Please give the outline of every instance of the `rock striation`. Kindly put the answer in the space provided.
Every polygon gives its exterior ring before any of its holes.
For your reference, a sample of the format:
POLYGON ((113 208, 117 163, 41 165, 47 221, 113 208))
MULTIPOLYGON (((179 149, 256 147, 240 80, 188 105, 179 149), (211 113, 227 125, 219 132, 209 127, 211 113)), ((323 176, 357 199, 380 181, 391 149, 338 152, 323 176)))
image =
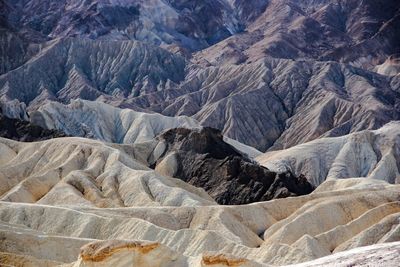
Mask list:
POLYGON ((351 62, 359 66, 370 67, 399 51, 398 43, 399 5, 396 1, 366 1, 361 4, 356 0, 305 1, 253 0, 249 1, 237 0, 168 1, 154 0, 150 2, 142 0, 94 0, 83 2, 74 0, 53 2, 49 0, 38 3, 34 0, 24 1, 8 1, 3 1, 0 16, 2 26, 34 42, 41 42, 58 38, 73 37, 108 40, 137 40, 168 48, 172 51, 179 51, 184 54, 203 49, 209 49, 201 52, 199 60, 214 63, 239 63, 256 60, 268 56, 278 58, 328 60, 351 62))
POLYGON ((0 245, 0 266, 166 266, 286 266, 290 264, 297 266, 397 266, 399 261, 400 181, 400 94, 399 56, 400 2, 384 0, 112 0, 1 0, 0 5, 0 109, 0 245))
POLYGON ((56 129, 64 132, 71 136, 92 138, 107 142, 131 144, 149 141, 165 130, 172 128, 182 127, 187 128, 201 128, 200 123, 189 117, 185 116, 169 117, 154 113, 153 114, 134 111, 130 109, 120 109, 101 102, 83 100, 77 99, 66 105, 56 102, 47 102, 36 111, 30 114, 30 121, 35 124, 47 129, 56 129))
POLYGON ((399 13, 400 4, 395 1, 365 1, 361 3, 357 0, 303 1, 286 1, 272 0, 263 2, 262 12, 257 16, 255 20, 246 26, 246 31, 231 36, 212 46, 201 51, 194 55, 196 62, 210 63, 215 65, 250 62, 269 56, 276 58, 281 58, 301 60, 308 59, 323 61, 333 61, 350 63, 355 66, 370 69, 386 60, 387 57, 399 52, 399 45, 398 32, 400 20, 399 13))
POLYGON ((1 17, 3 23, 9 28, 36 42, 61 37, 71 37, 78 36, 83 38, 117 40, 135 40, 144 41, 152 44, 176 47, 189 51, 196 50, 209 46, 243 29, 242 23, 259 13, 250 10, 242 14, 241 22, 235 15, 236 4, 231 4, 223 0, 212 1, 208 0, 198 1, 168 1, 154 0, 150 2, 143 0, 96 0, 83 2, 62 0, 57 2, 49 1, 43 1, 39 4, 35 1, 3 1, 1 17))
POLYGON ((30 111, 36 110, 48 100, 67 103, 72 99, 98 100, 120 107, 172 116, 186 115, 198 120, 202 125, 222 130, 224 135, 263 151, 283 149, 324 136, 338 136, 366 129, 376 129, 390 121, 399 119, 399 79, 396 55, 399 51, 398 41, 399 5, 396 1, 311 1, 266 1, 262 0, 240 1, 225 0, 211 1, 135 1, 131 0, 71 1, 42 1, 38 4, 32 0, 22 3, 18 1, 6 1, 2 4, 0 40, 1 57, 0 98, 4 101, 18 100, 25 103, 30 111))
MULTIPOLYGON (((185 116, 170 117, 155 113, 150 114, 148 113, 138 112, 128 109, 120 109, 101 102, 81 100, 77 99, 66 105, 56 102, 47 102, 36 111, 30 114, 30 122, 47 129, 55 129, 66 133, 71 136, 92 138, 107 142, 129 144, 136 143, 140 143, 153 140, 156 136, 169 129, 174 128, 200 129, 202 127, 200 123, 192 118, 185 116)), ((252 158, 259 156, 261 152, 251 147, 224 136, 224 141, 235 147, 238 150, 252 158)))
POLYGON ((0 138, 0 177, 1 181, 0 218, 0 236, 5 242, 0 242, 1 260, 9 262, 28 261, 56 266, 60 263, 88 264, 82 259, 89 259, 103 251, 112 254, 105 259, 104 264, 111 260, 116 267, 141 257, 148 263, 160 264, 160 258, 167 264, 170 257, 190 264, 204 260, 202 264, 220 261, 223 267, 228 262, 253 262, 257 265, 299 263, 359 247, 398 240, 398 221, 400 210, 398 185, 391 185, 384 181, 355 178, 327 180, 311 194, 237 206, 220 206, 202 189, 196 188, 180 180, 159 174, 145 166, 149 144, 143 146, 110 144, 82 138, 60 138, 32 143, 24 143, 0 138), (123 250, 121 244, 137 244, 141 247, 148 247, 139 240, 162 244, 147 256, 123 250), (103 240, 122 240, 126 243, 108 241, 92 246, 92 250, 79 251, 84 245, 103 240), (120 246, 117 254, 112 253, 120 246), (80 254, 85 256, 78 259, 80 254))
POLYGON ((344 64, 332 62, 297 61, 282 59, 265 59, 249 64, 214 67, 191 66, 181 57, 170 53, 162 49, 133 41, 118 42, 67 39, 53 43, 24 65, 0 77, 0 98, 7 102, 16 99, 26 104, 30 112, 37 110, 49 100, 64 102, 79 98, 100 101, 124 108, 130 108, 140 111, 155 112, 170 116, 189 116, 199 121, 201 125, 219 129, 228 137, 263 151, 285 148, 324 136, 338 136, 366 129, 377 129, 389 121, 399 119, 398 88, 400 84, 397 80, 399 76, 384 76, 344 64))
POLYGON ((218 130, 210 128, 203 128, 199 130, 193 130, 181 128, 176 128, 167 131, 158 136, 157 153, 161 155, 153 165, 156 171, 169 176, 176 177, 190 184, 203 189, 220 204, 236 205, 269 200, 278 198, 308 194, 313 191, 313 187, 304 176, 295 177, 289 172, 278 173, 272 172, 253 161, 230 145, 224 142, 222 135, 218 130))
POLYGON ((63 132, 57 130, 53 130, 45 129, 37 125, 35 125, 23 120, 10 118, 4 115, 0 112, 0 137, 6 138, 14 140, 28 142, 37 141, 66 136, 63 132))
POLYGON ((362 177, 372 179, 384 180, 390 183, 400 183, 399 165, 400 121, 394 121, 377 130, 370 131, 368 130, 354 133, 340 137, 330 138, 322 138, 290 148, 286 150, 269 152, 256 158, 258 162, 274 171, 292 171, 295 175, 304 174, 314 186, 318 186, 326 180, 333 179, 343 179, 353 177, 362 177))
POLYGON ((67 102, 71 99, 81 98, 91 100, 95 100, 101 97, 113 96, 115 100, 136 96, 152 91, 157 91, 157 87, 181 81, 184 77, 185 60, 181 57, 170 53, 163 49, 134 41, 93 41, 74 38, 76 39, 65 39, 48 42, 42 50, 22 66, 0 77, 0 96, 3 101, 16 99, 27 104, 28 109, 37 108, 47 100, 57 100, 63 102, 67 102))

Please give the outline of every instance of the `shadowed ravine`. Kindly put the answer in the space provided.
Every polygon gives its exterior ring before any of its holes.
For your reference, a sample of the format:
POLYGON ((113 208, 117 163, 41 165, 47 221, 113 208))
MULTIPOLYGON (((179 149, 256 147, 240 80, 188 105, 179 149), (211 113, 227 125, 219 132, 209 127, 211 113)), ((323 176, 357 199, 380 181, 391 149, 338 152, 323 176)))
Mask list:
POLYGON ((166 144, 166 148, 161 158, 156 161, 155 169, 159 171, 181 179, 190 184, 204 189, 220 204, 225 204, 234 205, 251 203, 259 201, 265 201, 273 199, 308 194, 313 191, 313 187, 304 176, 295 177, 292 173, 288 172, 280 173, 273 172, 255 162, 235 149, 230 145, 224 142, 220 131, 207 127, 200 130, 192 130, 181 128, 171 129, 160 135, 157 139, 166 144), (171 170, 173 173, 166 173, 171 170), (171 169, 171 165, 176 165, 171 169))

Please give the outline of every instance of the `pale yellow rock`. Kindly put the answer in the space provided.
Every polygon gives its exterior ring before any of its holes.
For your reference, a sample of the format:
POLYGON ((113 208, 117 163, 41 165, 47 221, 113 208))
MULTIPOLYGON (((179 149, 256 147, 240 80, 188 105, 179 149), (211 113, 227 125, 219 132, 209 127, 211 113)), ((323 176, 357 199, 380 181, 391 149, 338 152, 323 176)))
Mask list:
MULTIPOLYGON (((382 180, 366 178, 330 179, 324 182, 312 194, 238 206, 221 206, 216 204, 203 189, 196 188, 176 179, 150 169, 144 165, 150 155, 154 154, 154 141, 136 145, 118 145, 80 138, 62 138, 34 143, 22 143, 0 138, 0 148, 8 153, 0 163, 0 247, 1 252, 8 255, 4 261, 32 259, 32 263, 39 262, 52 264, 59 262, 67 266, 174 266, 262 266, 300 263, 362 246, 399 241, 400 185, 392 185, 382 180), (110 255, 99 261, 87 260, 104 253, 110 255), (154 246, 150 244, 158 244, 145 255, 140 247, 154 246), (91 250, 85 250, 85 244, 94 243, 91 250)), ((389 249, 387 262, 391 262, 389 249)))

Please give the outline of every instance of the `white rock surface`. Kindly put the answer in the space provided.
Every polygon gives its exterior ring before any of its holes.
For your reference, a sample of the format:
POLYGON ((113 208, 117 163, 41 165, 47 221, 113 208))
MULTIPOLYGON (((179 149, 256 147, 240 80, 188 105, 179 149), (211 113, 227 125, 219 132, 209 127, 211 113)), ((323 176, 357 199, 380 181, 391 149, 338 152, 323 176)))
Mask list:
MULTIPOLYGON (((93 138, 107 142, 130 144, 143 142, 151 140, 162 132, 172 128, 179 128, 198 129, 202 127, 199 122, 192 118, 185 116, 170 117, 155 113, 152 114, 134 111, 130 109, 120 109, 101 102, 82 100, 72 100, 67 106, 57 102, 49 102, 42 106, 36 111, 30 114, 32 123, 43 127, 43 128, 60 130, 68 135, 93 138)), ((224 136, 225 141, 244 153, 248 154, 251 158, 261 155, 261 152, 251 147, 224 136)))
POLYGON ((31 114, 31 122, 44 128, 61 130, 68 135, 95 138, 106 142, 119 143, 137 143, 151 140, 160 133, 166 129, 182 127, 185 128, 199 128, 201 127, 197 121, 186 116, 174 117, 169 117, 158 114, 152 114, 134 111, 130 109, 120 109, 104 103, 99 102, 82 100, 73 100, 68 106, 57 102, 50 102, 40 107, 38 111, 31 114))
POLYGON ((366 266, 364 267, 375 266, 397 266, 399 262, 400 246, 400 242, 395 242, 391 243, 385 244, 380 244, 353 249, 345 252, 335 254, 331 256, 324 257, 313 261, 301 264, 291 265, 289 267, 306 267, 317 266, 338 267, 355 266, 359 267, 366 266))
POLYGON ((400 163, 399 155, 400 143, 400 121, 394 121, 389 123, 377 130, 371 131, 367 130, 339 137, 329 138, 322 138, 287 149, 279 151, 268 152, 257 158, 260 163, 274 171, 290 170, 298 175, 303 174, 316 186, 328 179, 341 179, 355 177, 363 177, 371 179, 385 180, 390 183, 400 183, 400 177, 399 169, 400 163))
POLYGON ((120 241, 109 241, 96 243, 94 251, 111 254, 95 264, 119 266, 134 262, 139 266, 173 266, 173 262, 181 262, 187 266, 208 266, 207 262, 214 260, 222 266, 227 266, 231 262, 238 262, 237 266, 280 265, 303 262, 360 246, 395 241, 399 240, 397 227, 400 216, 400 185, 391 185, 383 181, 377 183, 358 178, 326 181, 312 194, 299 197, 282 199, 239 206, 218 206, 203 190, 195 188, 175 179, 160 175, 141 164, 154 150, 154 142, 135 145, 118 145, 80 138, 60 138, 34 143, 21 143, 0 138, 2 150, 0 164, 0 238, 5 241, 0 243, 2 263, 13 264, 29 261, 55 266, 57 262, 70 263, 76 266, 94 266, 84 260, 85 248, 79 254, 79 249, 85 244, 105 240, 125 240, 122 247, 120 241), (158 249, 144 255, 124 249, 134 244, 146 244, 144 240, 161 244, 158 249))
POLYGON ((386 61, 381 64, 376 66, 375 69, 376 72, 383 75, 394 76, 400 74, 400 58, 394 56, 390 56, 386 61))

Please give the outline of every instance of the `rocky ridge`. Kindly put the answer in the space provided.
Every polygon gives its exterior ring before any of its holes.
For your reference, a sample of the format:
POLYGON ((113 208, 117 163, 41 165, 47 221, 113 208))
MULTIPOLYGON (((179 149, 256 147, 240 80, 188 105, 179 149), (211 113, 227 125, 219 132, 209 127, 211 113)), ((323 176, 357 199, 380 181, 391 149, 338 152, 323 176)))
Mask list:
MULTIPOLYGON (((139 143, 152 140, 164 131, 173 128, 177 128, 198 129, 202 128, 201 124, 192 118, 185 116, 170 117, 155 113, 150 114, 148 113, 138 112, 128 109, 120 109, 101 102, 81 100, 77 99, 66 105, 56 102, 47 102, 36 111, 30 113, 30 122, 47 129, 55 129, 66 133, 71 136, 84 137, 91 138, 107 142, 128 144, 139 143)), ((261 152, 251 147, 224 136, 223 140, 233 146, 238 150, 252 158, 259 156, 261 152)), ((18 111, 18 108, 14 109, 10 108, 10 110, 18 111)))
POLYGON ((25 103, 30 111, 36 110, 49 99, 66 103, 77 98, 102 101, 121 107, 173 116, 186 115, 200 121, 202 125, 220 129, 227 136, 263 151, 286 148, 324 136, 338 136, 366 129, 377 129, 389 121, 399 119, 398 103, 399 79, 395 57, 399 50, 397 36, 399 4, 395 1, 311 1, 266 1, 262 0, 242 1, 150 1, 113 1, 104 0, 80 2, 73 1, 43 2, 40 6, 29 0, 23 6, 20 1, 3 1, 2 26, 0 42, 2 58, 0 85, 0 97, 5 101, 18 100, 25 103), (202 20, 204 13, 209 14, 207 22, 202 20))
POLYGON ((295 177, 290 172, 282 173, 274 173, 252 161, 245 152, 252 152, 236 142, 231 142, 233 146, 225 142, 221 133, 215 129, 200 127, 197 122, 189 118, 169 118, 156 114, 150 114, 140 113, 129 110, 120 110, 104 104, 100 105, 96 102, 76 101, 67 107, 80 112, 70 113, 58 110, 66 107, 58 103, 49 103, 47 112, 31 114, 31 122, 8 118, 4 116, 0 117, 1 135, 6 138, 23 141, 37 141, 66 135, 58 130, 48 130, 37 125, 43 125, 51 129, 65 129, 70 135, 77 136, 81 135, 110 142, 115 141, 126 144, 134 144, 133 150, 141 151, 140 159, 142 163, 169 177, 175 177, 204 190, 220 204, 243 204, 311 193, 313 188, 303 176, 295 177), (57 121, 48 118, 62 114, 62 119, 57 121), (126 133, 113 130, 126 128, 126 133), (101 117, 101 120, 91 117, 90 114, 101 117), (187 126, 192 128, 172 128, 177 126, 187 126), (55 125, 66 121, 67 124, 55 125), (95 108, 101 112, 92 112, 95 108), (74 116, 68 119, 67 114, 74 116), (48 126, 49 121, 53 127, 48 126))
POLYGON ((261 150, 285 148, 324 136, 338 136, 365 129, 377 129, 389 121, 399 119, 398 102, 398 76, 384 76, 347 65, 331 62, 296 61, 277 59, 267 59, 244 65, 188 69, 184 59, 169 53, 164 50, 139 43, 107 42, 80 40, 68 40, 54 43, 25 65, 5 74, 0 77, 0 96, 3 101, 10 101, 16 99, 27 104, 28 110, 33 112, 49 100, 64 102, 78 98, 106 102, 115 106, 143 111, 160 113, 169 116, 190 116, 199 121, 202 125, 220 129, 226 136, 261 150), (84 53, 88 58, 83 62, 80 53, 84 53), (52 64, 56 58, 57 66, 52 64), (22 77, 31 77, 28 81, 22 77), (254 130, 248 131, 249 126, 254 130), (42 70, 39 74, 36 69, 42 70))
MULTIPOLYGON (((1 138, 0 169, 1 189, 0 212, 0 235, 6 242, 1 243, 2 259, 26 260, 31 259, 55 266, 59 263, 71 263, 77 260, 80 248, 84 245, 96 241, 115 239, 130 241, 143 240, 159 243, 186 257, 203 257, 209 251, 213 257, 222 253, 229 259, 247 259, 249 263, 282 265, 302 262, 362 246, 398 240, 399 192, 398 185, 391 185, 384 181, 362 178, 324 181, 312 194, 238 206, 218 206, 207 193, 180 180, 161 175, 146 166, 149 143, 144 146, 107 144, 98 141, 80 138, 58 138, 34 143, 23 143, 1 138)), ((160 263, 159 259, 172 254, 169 250, 160 247, 158 257, 148 256, 147 261, 160 263)), ((112 260, 116 266, 130 260, 123 251, 112 260)), ((118 243, 111 242, 103 248, 109 251, 118 243)))
POLYGON ((20 119, 10 118, 3 113, 0 106, 0 137, 6 138, 14 140, 28 142, 37 141, 66 136, 64 133, 58 130, 50 130, 20 119))
POLYGON ((0 0, 0 106, 4 116, 0 117, 0 133, 9 138, 30 141, 56 136, 62 131, 70 135, 91 138, 64 137, 29 143, 0 138, 0 265, 49 266, 272 266, 294 264, 298 266, 367 266, 371 264, 393 266, 398 265, 400 204, 399 187, 399 95, 400 91, 399 56, 400 2, 384 0, 198 0, 90 0, 86 1, 66 0, 0 0))
POLYGON ((157 153, 161 154, 160 158, 154 158, 154 164, 155 170, 162 174, 178 178, 189 184, 202 188, 220 204, 238 205, 284 197, 302 195, 311 193, 314 189, 312 185, 308 183, 306 178, 302 176, 296 177, 289 172, 274 173, 259 165, 222 140, 222 135, 218 130, 210 128, 203 128, 199 130, 192 130, 181 128, 176 128, 167 131, 158 136, 157 153))
POLYGON ((268 152, 258 157, 257 161, 274 171, 290 171, 296 174, 304 174, 314 186, 317 186, 326 180, 333 179, 344 179, 352 177, 362 177, 372 179, 384 180, 390 183, 399 183, 399 146, 400 142, 399 121, 389 123, 377 130, 366 130, 339 137, 331 138, 322 138, 281 151, 268 152))

